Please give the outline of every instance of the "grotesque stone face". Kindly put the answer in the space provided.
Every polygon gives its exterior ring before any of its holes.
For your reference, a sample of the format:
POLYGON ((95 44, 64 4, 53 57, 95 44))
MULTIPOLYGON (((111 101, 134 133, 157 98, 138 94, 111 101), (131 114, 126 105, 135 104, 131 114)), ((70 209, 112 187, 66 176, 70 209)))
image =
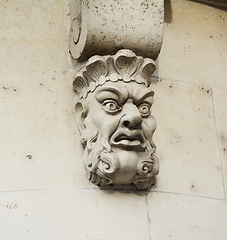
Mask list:
POLYGON ((152 137, 156 127, 156 122, 154 118, 151 114, 151 108, 153 101, 153 92, 143 84, 139 84, 134 82, 128 83, 121 81, 114 82, 107 82, 103 85, 98 87, 93 93, 89 93, 87 98, 83 104, 80 100, 77 107, 87 109, 86 117, 84 118, 83 127, 81 134, 85 150, 84 161, 88 171, 90 172, 89 176, 90 180, 98 185, 111 184, 129 184, 134 183, 138 188, 143 189, 149 187, 154 181, 154 177, 157 173, 158 161, 154 154, 155 147, 152 140, 152 137))
MULTIPOLYGON (((155 183, 155 177, 158 173, 159 165, 158 159, 155 154, 155 146, 152 140, 153 134, 156 128, 156 122, 154 118, 151 114, 151 108, 153 101, 154 92, 147 88, 145 78, 136 76, 134 81, 129 74, 118 75, 118 79, 116 74, 108 75, 111 70, 109 62, 109 70, 105 72, 104 67, 103 60, 98 60, 99 69, 97 71, 97 65, 88 65, 87 72, 83 73, 84 77, 78 77, 77 88, 82 88, 87 87, 88 90, 83 92, 83 96, 76 104, 76 110, 79 129, 80 129, 81 139, 84 149, 84 153, 83 160, 88 173, 89 180, 99 186, 110 184, 133 184, 139 189, 144 189, 148 188, 155 183), (91 82, 94 86, 90 87, 91 84, 87 84, 88 79, 98 79, 94 85, 95 80, 91 82), (92 71, 88 76, 89 66, 92 71), (103 71, 107 77, 105 79, 103 71), (100 61, 103 65, 101 66, 100 61)), ((135 58, 134 57, 121 59, 120 63, 128 64, 127 69, 131 70, 134 66, 133 74, 141 65, 141 59, 137 60, 138 67, 131 63, 135 58)), ((119 62, 117 66, 121 70, 119 62)), ((147 62, 144 69, 148 66, 147 62)))

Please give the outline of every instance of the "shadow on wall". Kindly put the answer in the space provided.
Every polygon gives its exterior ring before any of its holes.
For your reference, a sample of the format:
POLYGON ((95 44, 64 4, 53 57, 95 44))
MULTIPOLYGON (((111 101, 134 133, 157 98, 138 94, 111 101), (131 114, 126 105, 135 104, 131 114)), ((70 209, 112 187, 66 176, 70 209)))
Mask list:
POLYGON ((211 6, 218 9, 225 10, 226 12, 227 8, 227 1, 225 0, 189 0, 192 1, 197 2, 201 4, 205 4, 206 5, 211 6))
POLYGON ((172 9, 171 0, 164 0, 164 22, 169 23, 171 23, 172 19, 172 9))
MULTIPOLYGON (((203 4, 214 7, 215 8, 227 11, 227 1, 225 0, 189 0, 195 2, 196 2, 200 4, 203 4)), ((172 19, 172 7, 171 0, 164 0, 164 12, 165 10, 164 17, 164 22, 169 23, 171 23, 172 19)))
POLYGON ((159 58, 157 58, 155 62, 156 66, 156 70, 155 71, 151 78, 151 84, 157 84, 159 80, 159 58))

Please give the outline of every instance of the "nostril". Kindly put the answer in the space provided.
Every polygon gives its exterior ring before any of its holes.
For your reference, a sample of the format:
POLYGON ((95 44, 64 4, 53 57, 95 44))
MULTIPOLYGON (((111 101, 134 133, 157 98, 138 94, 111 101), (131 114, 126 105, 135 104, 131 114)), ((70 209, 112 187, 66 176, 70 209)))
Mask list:
POLYGON ((124 121, 123 124, 124 127, 129 127, 130 123, 129 121, 124 121))

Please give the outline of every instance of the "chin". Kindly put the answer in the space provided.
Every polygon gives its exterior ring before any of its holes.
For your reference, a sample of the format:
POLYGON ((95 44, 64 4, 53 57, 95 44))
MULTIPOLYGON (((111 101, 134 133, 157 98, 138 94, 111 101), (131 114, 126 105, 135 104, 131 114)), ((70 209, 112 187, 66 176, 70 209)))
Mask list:
POLYGON ((129 150, 124 149, 120 148, 112 148, 113 152, 117 157, 119 161, 120 166, 119 168, 114 174, 111 178, 113 184, 129 184, 133 183, 134 180, 137 173, 137 168, 139 160, 140 159, 145 157, 146 153, 144 152, 140 152, 129 150))

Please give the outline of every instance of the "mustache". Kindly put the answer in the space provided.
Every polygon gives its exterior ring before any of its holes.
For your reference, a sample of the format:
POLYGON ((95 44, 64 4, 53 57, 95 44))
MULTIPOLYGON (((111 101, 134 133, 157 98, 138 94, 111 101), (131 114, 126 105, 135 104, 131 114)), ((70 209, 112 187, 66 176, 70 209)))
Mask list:
POLYGON ((144 151, 147 147, 147 142, 142 130, 138 129, 131 130, 127 128, 120 128, 114 132, 110 138, 109 143, 110 141, 110 145, 117 146, 124 148, 130 149, 133 148, 134 150, 139 149, 137 150, 144 151))

